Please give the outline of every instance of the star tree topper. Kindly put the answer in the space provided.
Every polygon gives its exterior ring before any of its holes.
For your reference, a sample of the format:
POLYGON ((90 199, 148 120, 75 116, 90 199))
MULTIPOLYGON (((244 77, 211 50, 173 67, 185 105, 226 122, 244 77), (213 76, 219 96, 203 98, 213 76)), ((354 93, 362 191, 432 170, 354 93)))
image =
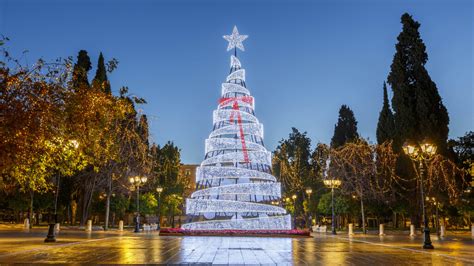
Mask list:
POLYGON ((236 47, 243 51, 245 51, 244 47, 242 43, 247 37, 248 39, 248 35, 240 35, 236 26, 234 26, 233 31, 231 35, 224 35, 223 38, 229 42, 227 49, 227 51, 231 50, 236 47))

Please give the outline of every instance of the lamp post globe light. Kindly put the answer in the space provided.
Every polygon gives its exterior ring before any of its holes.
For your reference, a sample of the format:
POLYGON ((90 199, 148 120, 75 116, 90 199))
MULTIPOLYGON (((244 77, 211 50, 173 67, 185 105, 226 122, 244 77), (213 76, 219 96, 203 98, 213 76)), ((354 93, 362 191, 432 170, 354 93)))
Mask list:
POLYGON ((428 160, 434 155, 436 154, 437 147, 427 141, 423 141, 422 143, 417 144, 413 144, 405 142, 403 146, 403 151, 409 156, 411 160, 418 163, 419 170, 420 176, 420 190, 422 206, 423 217, 424 223, 424 240, 423 249, 433 249, 434 247, 432 244, 430 237, 430 230, 428 224, 428 219, 426 215, 425 201, 424 192, 424 174, 425 176, 424 164, 428 160))
POLYGON ((309 186, 305 191, 308 196, 307 207, 307 225, 309 230, 311 229, 312 223, 312 217, 311 217, 309 208, 311 197, 312 192, 313 192, 311 188, 309 186))
POLYGON ((335 219, 334 202, 334 189, 339 187, 343 181, 336 179, 332 178, 334 179, 327 179, 323 181, 325 186, 331 189, 331 199, 332 217, 332 225, 331 223, 332 230, 332 234, 335 235, 336 235, 335 219))
POLYGON ((163 187, 159 186, 156 189, 156 190, 158 194, 158 211, 157 216, 158 220, 157 225, 157 230, 160 230, 160 217, 161 219, 160 215, 161 201, 161 192, 163 192, 163 187))
POLYGON ((139 177, 141 176, 136 176, 132 177, 129 177, 129 181, 131 185, 135 187, 137 192, 136 205, 137 207, 135 221, 135 228, 134 232, 136 233, 140 232, 140 223, 139 204, 139 192, 140 186, 147 182, 147 177, 145 176, 139 177))

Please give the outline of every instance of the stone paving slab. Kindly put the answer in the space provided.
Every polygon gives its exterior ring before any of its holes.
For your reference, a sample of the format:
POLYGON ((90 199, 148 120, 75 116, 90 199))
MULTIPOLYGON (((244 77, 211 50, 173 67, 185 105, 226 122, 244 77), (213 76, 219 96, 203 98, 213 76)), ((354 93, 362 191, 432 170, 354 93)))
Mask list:
POLYGON ((421 237, 411 239, 407 237, 391 237, 359 236, 350 238, 344 235, 316 234, 310 238, 228 237, 172 236, 158 236, 157 232, 135 234, 127 232, 121 234, 109 233, 60 232, 57 243, 47 244, 42 243, 46 232, 8 232, 0 232, 0 263, 50 263, 115 264, 208 264, 297 265, 365 265, 369 264, 376 265, 384 264, 389 265, 421 264, 448 265, 456 264, 463 265, 474 265, 474 245, 472 241, 447 241, 433 240, 436 250, 428 251, 421 249, 421 237))

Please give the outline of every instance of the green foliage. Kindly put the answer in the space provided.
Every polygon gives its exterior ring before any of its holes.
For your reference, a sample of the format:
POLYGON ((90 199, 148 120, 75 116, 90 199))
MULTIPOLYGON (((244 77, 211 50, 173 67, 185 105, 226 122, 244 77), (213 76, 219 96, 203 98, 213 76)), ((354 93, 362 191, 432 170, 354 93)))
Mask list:
POLYGON ((100 53, 97 66, 96 74, 93 80, 93 85, 95 82, 95 85, 101 88, 105 93, 110 94, 111 94, 111 90, 110 83, 108 80, 106 67, 104 62, 104 58, 102 53, 100 53))
MULTIPOLYGON (((158 202, 156 197, 153 192, 148 192, 146 193, 140 194, 139 206, 139 210, 141 214, 146 215, 156 214, 158 209, 158 202)), ((133 197, 130 203, 130 209, 134 211, 136 210, 136 197, 134 200, 133 197)))
POLYGON ((376 133, 377 141, 379 145, 385 142, 393 139, 395 129, 394 120, 393 114, 391 110, 388 97, 387 90, 385 82, 384 81, 383 88, 383 106, 379 116, 376 133))
POLYGON ((73 78, 72 76, 73 87, 77 90, 84 89, 89 87, 88 74, 91 68, 91 62, 86 50, 80 50, 77 57, 77 61, 73 69, 73 78))
POLYGON ((122 194, 117 194, 114 198, 113 196, 111 200, 111 204, 110 208, 111 212, 116 213, 117 216, 123 219, 125 216, 126 211, 128 210, 130 205, 130 201, 129 198, 122 194))
POLYGON ((153 163, 152 170, 152 179, 148 186, 151 190, 155 190, 159 186, 163 188, 163 192, 161 194, 161 204, 160 208, 161 214, 169 214, 171 210, 176 214, 180 212, 178 206, 182 205, 184 201, 183 197, 177 195, 183 195, 189 184, 189 180, 180 174, 180 168, 181 164, 180 157, 180 149, 171 142, 168 142, 162 147, 153 144, 150 150, 153 163))
MULTIPOLYGON (((355 214, 359 211, 357 204, 350 200, 348 198, 337 193, 335 193, 334 198, 334 207, 336 215, 355 214)), ((317 207, 318 211, 326 215, 332 215, 331 195, 331 191, 322 195, 317 207)))
POLYGON ((348 142, 356 141, 358 139, 357 124, 353 111, 346 105, 342 105, 339 111, 339 116, 337 124, 335 125, 334 134, 331 140, 331 147, 336 148, 341 146, 348 142))
POLYGON ((404 28, 397 38, 396 51, 387 80, 391 87, 393 92, 392 105, 394 112, 394 117, 396 133, 394 140, 394 148, 398 153, 403 143, 407 140, 420 142, 427 139, 437 145, 439 152, 445 153, 448 134, 449 115, 438 92, 436 85, 431 79, 425 67, 428 57, 425 46, 418 31, 421 24, 414 20, 409 14, 406 13, 401 16, 401 22, 404 28))

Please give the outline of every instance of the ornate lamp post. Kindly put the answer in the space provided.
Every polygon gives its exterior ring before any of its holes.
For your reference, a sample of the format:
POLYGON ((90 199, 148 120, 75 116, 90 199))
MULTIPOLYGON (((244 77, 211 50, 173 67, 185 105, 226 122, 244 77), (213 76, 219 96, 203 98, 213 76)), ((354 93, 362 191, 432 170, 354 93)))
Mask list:
POLYGON ((433 249, 434 247, 430 239, 430 230, 428 224, 428 219, 426 215, 426 212, 424 200, 424 187, 423 189, 424 180, 423 182, 425 172, 424 169, 424 163, 432 157, 436 152, 437 147, 425 141, 417 145, 413 145, 406 142, 403 146, 403 151, 409 156, 411 160, 418 163, 419 170, 420 176, 420 190, 422 206, 423 217, 424 223, 424 242, 423 249, 433 249))
POLYGON ((308 196, 307 207, 308 212, 307 213, 307 225, 309 230, 311 229, 312 223, 312 216, 311 218, 309 207, 311 198, 312 190, 309 186, 305 191, 308 196))
POLYGON ((334 179, 327 179, 323 181, 325 186, 331 189, 331 198, 332 216, 332 234, 335 235, 336 235, 335 219, 334 202, 334 189, 339 187, 341 184, 342 183, 341 180, 336 179, 332 178, 334 179))
POLYGON ((160 230, 160 216, 161 200, 161 192, 163 191, 163 187, 159 186, 156 189, 156 190, 158 193, 158 217, 157 230, 160 230))
POLYGON ((147 182, 147 177, 145 176, 139 177, 141 176, 136 176, 134 177, 129 177, 129 181, 131 185, 133 185, 136 189, 137 193, 136 206, 137 206, 135 222, 135 228, 134 232, 136 233, 140 232, 140 223, 139 204, 139 190, 141 185, 147 182))
POLYGON ((291 198, 293 201, 293 225, 294 229, 297 229, 296 224, 296 202, 297 196, 295 193, 294 196, 293 194, 291 198))

